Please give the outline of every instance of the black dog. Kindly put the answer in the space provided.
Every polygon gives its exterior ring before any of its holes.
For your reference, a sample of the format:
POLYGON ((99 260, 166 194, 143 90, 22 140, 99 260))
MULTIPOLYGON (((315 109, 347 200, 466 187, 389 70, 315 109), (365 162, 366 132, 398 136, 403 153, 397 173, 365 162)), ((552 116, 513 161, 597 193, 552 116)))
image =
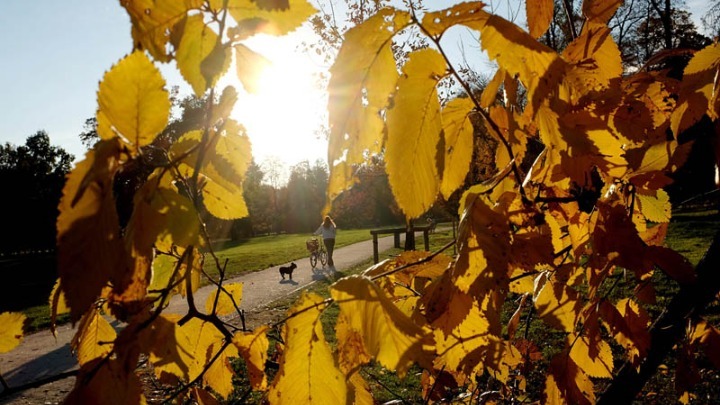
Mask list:
POLYGON ((279 271, 281 276, 284 281, 285 277, 285 274, 289 275, 289 279, 292 280, 292 274, 294 270, 297 266, 293 261, 289 266, 285 267, 279 267, 279 271))

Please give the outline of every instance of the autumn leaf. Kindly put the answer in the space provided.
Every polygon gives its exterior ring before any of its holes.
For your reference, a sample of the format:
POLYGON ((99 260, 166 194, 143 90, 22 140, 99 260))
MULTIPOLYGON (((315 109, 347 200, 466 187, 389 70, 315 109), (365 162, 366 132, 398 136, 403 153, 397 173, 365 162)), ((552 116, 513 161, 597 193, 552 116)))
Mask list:
POLYGON ((318 295, 305 293, 289 312, 289 318, 285 325, 283 334, 286 345, 280 360, 280 368, 268 392, 268 400, 270 404, 289 404, 310 403, 331 405, 345 402, 347 395, 348 387, 344 376, 336 365, 330 348, 325 340, 320 319, 321 307, 323 300, 318 295))
POLYGON ((117 136, 129 144, 137 154, 143 146, 150 144, 153 140, 167 125, 170 108, 170 102, 168 93, 164 88, 165 82, 160 72, 142 51, 135 51, 123 59, 104 75, 98 90, 98 109, 97 118, 98 122, 107 121, 107 125, 98 125, 98 133, 102 139, 111 139, 117 136))
POLYGON ((582 3, 582 9, 583 13, 587 18, 589 20, 600 23, 607 23, 615 13, 622 3, 622 0, 584 0, 582 3))
POLYGON ((112 351, 114 342, 117 336, 116 332, 110 324, 100 314, 98 310, 93 309, 87 312, 80 322, 76 333, 71 342, 71 346, 77 357, 78 362, 81 366, 94 360, 105 356, 112 351))
POLYGON ((554 4, 553 0, 528 0, 526 3, 526 13, 530 35, 534 38, 539 38, 547 31, 552 21, 554 9, 554 4))
POLYGON ((617 342, 625 348, 627 357, 633 364, 637 366, 647 353, 650 346, 650 335, 648 329, 650 319, 648 315, 637 303, 630 299, 621 299, 617 304, 613 305, 606 301, 602 301, 599 308, 601 317, 607 326, 610 333, 617 342))
POLYGON ((328 160, 330 167, 330 174, 327 192, 329 202, 333 200, 353 183, 351 166, 364 162, 366 153, 372 155, 380 152, 382 145, 384 124, 381 114, 395 89, 398 75, 391 48, 392 37, 410 23, 410 15, 406 12, 384 8, 360 25, 350 29, 345 35, 345 39, 334 64, 330 70, 331 77, 328 86, 328 108, 330 131, 328 150, 328 160))
POLYGON ((208 353, 215 357, 215 361, 207 369, 203 377, 204 383, 210 387, 223 398, 228 398, 234 389, 233 382, 234 371, 230 360, 239 356, 238 349, 232 344, 225 344, 216 342, 208 348, 208 353), (221 349, 223 351, 218 353, 221 349))
POLYGON ((57 222, 58 271, 73 321, 78 320, 98 297, 102 289, 111 280, 120 279, 125 271, 125 252, 119 233, 120 229, 112 187, 113 176, 118 169, 120 154, 118 140, 99 141, 94 150, 88 152, 85 159, 77 164, 68 176, 59 205, 59 214, 57 222))
POLYGON ((713 117, 718 117, 717 102, 717 97, 712 95, 718 91, 715 87, 715 76, 720 63, 720 44, 714 42, 696 53, 685 68, 683 78, 678 105, 671 118, 671 129, 677 140, 681 132, 695 124, 704 114, 709 113, 713 117), (716 100, 714 105, 710 105, 710 100, 716 100))
POLYGON ((660 223, 665 223, 670 221, 671 215, 671 211, 670 196, 663 190, 661 189, 656 191, 656 196, 640 194, 639 193, 635 195, 638 200, 641 212, 650 221, 660 223))
POLYGON ((546 274, 542 274, 536 282, 536 290, 533 298, 536 310, 541 318, 552 327, 568 332, 574 332, 581 305, 580 296, 576 291, 569 287, 552 279, 548 278, 546 274))
POLYGON ((267 337, 268 327, 262 326, 251 332, 239 332, 235 334, 232 341, 245 361, 250 382, 254 390, 263 390, 267 389, 267 377, 264 371, 268 355, 269 342, 267 337))
POLYGON ((408 218, 417 218, 433 205, 439 191, 438 170, 436 159, 438 145, 442 129, 439 101, 436 88, 438 82, 446 73, 446 63, 439 52, 429 49, 412 52, 403 69, 403 75, 398 82, 394 105, 388 112, 388 129, 386 154, 388 178, 397 202, 408 218), (419 119, 411 119, 415 114, 419 114, 419 119))
MULTIPOLYGON (((271 7, 263 6, 274 3, 269 0, 228 0, 227 7, 231 16, 238 22, 239 26, 249 30, 254 34, 259 33, 278 36, 287 34, 296 29, 312 15, 317 12, 314 6, 306 0, 286 0, 287 7, 271 7)), ((278 0, 275 4, 281 4, 278 0)))
POLYGON ((57 316, 62 314, 69 313, 70 309, 67 305, 64 293, 60 285, 61 280, 58 278, 55 283, 51 292, 48 299, 49 303, 49 307, 51 312, 51 320, 50 329, 52 334, 57 338, 56 326, 57 316))
MULTIPOLYGON (((331 295, 338 304, 342 315, 348 321, 342 326, 349 330, 337 333, 352 337, 355 332, 362 340, 364 351, 374 358, 381 364, 391 370, 397 370, 400 375, 404 375, 409 367, 414 361, 428 366, 430 357, 429 352, 432 342, 428 332, 416 325, 391 302, 379 287, 368 278, 361 276, 351 276, 340 280, 331 286, 331 295)), ((339 350, 345 350, 342 344, 339 350)))
POLYGON ((573 87, 578 93, 577 98, 584 96, 593 91, 601 91, 609 88, 613 80, 619 80, 623 71, 621 55, 618 47, 611 36, 610 29, 602 24, 586 23, 580 35, 566 47, 562 54, 563 58, 572 64, 567 73, 565 80, 572 83, 573 87))
POLYGON ((121 6, 125 8, 130 16, 132 27, 132 37, 135 42, 141 44, 142 48, 148 50, 155 59, 167 63, 171 58, 167 45, 176 25, 189 11, 198 9, 203 5, 203 0, 163 1, 131 0, 121 2, 121 6))
POLYGON ((224 284, 221 291, 219 288, 214 290, 207 298, 205 306, 206 313, 213 313, 213 309, 215 309, 215 315, 222 316, 228 315, 236 311, 241 302, 243 293, 243 283, 224 284))
POLYGON ((458 98, 451 100, 441 111, 442 125, 442 135, 444 139, 444 165, 440 187, 441 193, 446 199, 463 184, 469 170, 472 158, 474 129, 469 117, 471 111, 474 107, 473 103, 467 98, 458 98))
POLYGON ((185 20, 181 38, 178 44, 175 58, 180 72, 185 79, 191 86, 196 96, 201 97, 209 87, 213 86, 218 77, 230 66, 230 48, 222 49, 218 52, 214 52, 218 43, 218 34, 205 24, 201 14, 188 16, 185 20), (212 75, 212 80, 208 80, 202 69, 203 62, 209 57, 222 59, 216 62, 219 67, 217 75, 212 75))
POLYGON ((582 368, 581 368, 564 352, 555 356, 551 362, 549 372, 546 381, 545 392, 545 403, 550 404, 565 404, 569 403, 578 404, 591 404, 595 402, 594 390, 592 382, 582 368))
POLYGON ((89 362, 81 366, 73 389, 65 399, 65 403, 72 404, 103 405, 120 405, 135 404, 146 405, 146 401, 140 379, 133 371, 137 363, 137 357, 132 360, 121 358, 113 358, 106 361, 99 359, 89 362), (125 366, 132 364, 131 368, 125 366))
POLYGON ((575 336, 571 334, 568 338, 570 344, 569 355, 577 366, 586 374, 591 377, 604 378, 611 378, 614 365, 611 348, 609 344, 596 335, 592 336, 575 336))
POLYGON ((19 345, 23 338, 23 332, 24 322, 26 321, 26 317, 23 313, 7 312, 0 313, 0 324, 4 326, 0 331, 0 353, 9 352, 19 345))
POLYGON ((259 82, 262 75, 263 71, 269 67, 271 61, 242 44, 237 44, 234 48, 235 50, 237 75, 246 91, 253 94, 258 92, 259 88, 259 82))
POLYGON ((474 1, 476 2, 464 2, 454 5, 447 9, 426 13, 423 17, 422 26, 431 36, 440 37, 448 29, 456 25, 462 24, 474 29, 479 30, 490 15, 482 11, 485 3, 474 1))

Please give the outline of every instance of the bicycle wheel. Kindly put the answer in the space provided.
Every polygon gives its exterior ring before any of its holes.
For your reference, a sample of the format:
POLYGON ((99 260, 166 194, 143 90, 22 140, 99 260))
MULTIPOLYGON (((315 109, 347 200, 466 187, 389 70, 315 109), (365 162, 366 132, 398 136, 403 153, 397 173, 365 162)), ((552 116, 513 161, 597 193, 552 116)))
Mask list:
POLYGON ((324 267, 327 263, 327 253, 325 250, 321 250, 319 253, 321 263, 324 267))
POLYGON ((310 254, 310 261, 311 267, 314 269, 316 267, 317 263, 317 259, 318 259, 316 251, 310 254))

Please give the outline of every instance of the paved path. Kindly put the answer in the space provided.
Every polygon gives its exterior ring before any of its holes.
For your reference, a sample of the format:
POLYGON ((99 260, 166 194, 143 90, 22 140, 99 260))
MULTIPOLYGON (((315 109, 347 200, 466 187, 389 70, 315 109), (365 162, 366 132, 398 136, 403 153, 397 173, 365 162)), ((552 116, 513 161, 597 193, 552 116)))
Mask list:
MULTIPOLYGON (((70 342, 75 330, 68 324, 59 327, 57 341, 48 330, 26 335, 21 345, 11 352, 0 354, 0 371, 10 387, 16 386, 72 370, 77 368, 77 363, 70 351, 70 342)), ((229 280, 226 282, 244 282, 243 297, 240 307, 247 311, 261 307, 300 289, 325 276, 323 271, 312 272, 308 257, 296 261, 297 267, 293 274, 293 280, 282 280, 277 266, 261 271, 245 274, 229 280)), ((336 249, 334 255, 335 269, 344 270, 372 257, 372 239, 336 249)), ((215 287, 207 286, 198 290, 194 295, 198 308, 204 308, 205 301, 215 287)), ((187 308, 187 303, 177 295, 170 303, 167 312, 182 314, 187 308)), ((393 247, 393 237, 379 238, 379 251, 385 251, 393 247)), ((325 268, 325 273, 333 270, 325 268)))

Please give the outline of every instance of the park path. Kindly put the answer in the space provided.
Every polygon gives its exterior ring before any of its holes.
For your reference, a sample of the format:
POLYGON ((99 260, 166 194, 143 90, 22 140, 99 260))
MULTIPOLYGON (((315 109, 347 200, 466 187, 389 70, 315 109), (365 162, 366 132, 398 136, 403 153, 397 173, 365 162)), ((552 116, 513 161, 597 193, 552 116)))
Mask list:
MULTIPOLYGON (((47 330, 25 336, 22 343, 14 350, 8 353, 0 354, 0 371, 10 387, 17 386, 53 376, 76 369, 78 365, 70 350, 70 342, 75 331, 70 324, 59 326, 57 339, 47 330)), ((226 283, 243 282, 243 296, 240 308, 246 311, 258 309, 309 285, 320 279, 333 270, 329 268, 312 270, 308 257, 295 261, 298 266, 293 273, 293 280, 282 280, 277 266, 260 271, 249 273, 227 280, 226 283)), ((372 239, 336 249, 334 254, 335 270, 344 270, 373 257, 372 239)), ((44 391, 34 393, 29 397, 23 394, 12 396, 0 401, 0 403, 35 403, 52 404, 59 394, 66 394, 72 385, 67 382, 75 379, 68 379, 38 388, 44 391)), ((179 296, 174 296, 165 312, 183 314, 187 309, 187 303, 179 296)), ((206 286, 198 290, 194 295, 199 308, 204 308, 205 301, 215 286, 206 286)), ((379 251, 385 251, 393 247, 393 237, 379 238, 379 251)))

